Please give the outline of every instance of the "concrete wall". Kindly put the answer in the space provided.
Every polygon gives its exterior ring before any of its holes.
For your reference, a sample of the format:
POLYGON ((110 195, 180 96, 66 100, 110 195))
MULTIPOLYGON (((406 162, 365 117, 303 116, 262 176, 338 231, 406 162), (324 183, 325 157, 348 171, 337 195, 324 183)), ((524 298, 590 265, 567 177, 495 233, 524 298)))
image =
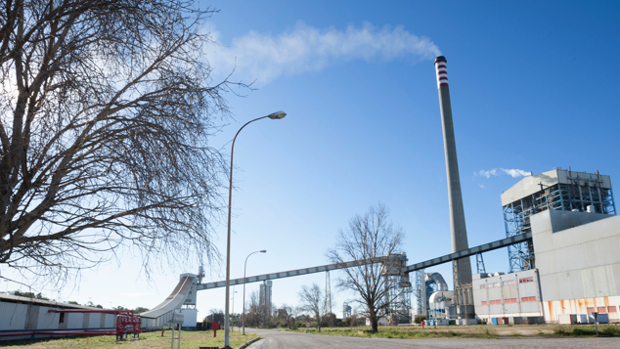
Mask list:
POLYGON ((620 216, 612 216, 593 213, 549 210, 539 213, 531 217, 534 248, 536 255, 536 264, 539 268, 545 320, 551 323, 557 323, 568 315, 582 316, 589 319, 588 313, 596 312, 604 314, 613 322, 620 321, 617 314, 620 310, 620 216))
POLYGON ((549 210, 532 216, 531 220, 536 264, 539 268, 542 290, 542 297, 544 301, 564 300, 616 296, 620 295, 620 216, 613 216, 591 213, 549 210))

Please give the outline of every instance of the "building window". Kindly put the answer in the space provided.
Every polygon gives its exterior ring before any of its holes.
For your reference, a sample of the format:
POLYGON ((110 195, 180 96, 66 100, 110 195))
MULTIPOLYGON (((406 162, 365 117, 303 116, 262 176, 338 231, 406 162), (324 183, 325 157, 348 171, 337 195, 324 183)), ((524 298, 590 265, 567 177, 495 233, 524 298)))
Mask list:
POLYGON ((533 279, 535 278, 531 277, 527 277, 529 278, 523 278, 519 279, 519 283, 527 283, 535 281, 533 279))
POLYGON ((514 280, 510 280, 506 281, 504 281, 501 283, 505 286, 506 285, 512 285, 514 284, 514 280))
POLYGON ((481 284, 480 287, 480 289, 485 289, 485 284, 481 284))
POLYGON ((59 325, 60 324, 64 323, 65 317, 65 313, 60 313, 59 321, 59 325))
POLYGON ((604 307, 598 307, 598 312, 599 314, 603 314, 607 313, 606 307, 602 306, 604 307))
POLYGON ((588 307, 587 310, 588 314, 591 314, 595 312, 595 308, 593 307, 588 307))
POLYGON ((523 297, 521 298, 521 302, 529 302, 536 301, 536 297, 534 296, 530 296, 532 297, 523 297))
POLYGON ((499 287, 500 283, 498 282, 494 282, 496 283, 489 283, 487 287, 489 288, 498 287, 499 287))
POLYGON ((483 306, 487 305, 487 302, 486 301, 482 301, 481 305, 483 306))
POLYGON ((517 299, 516 298, 513 298, 509 299, 505 299, 504 302, 505 304, 512 303, 517 303, 517 299))
POLYGON ((608 308, 608 312, 611 313, 616 313, 617 311, 617 307, 615 306, 609 306, 608 308))
POLYGON ((496 305, 501 304, 501 300, 491 300, 490 303, 492 305, 496 305))

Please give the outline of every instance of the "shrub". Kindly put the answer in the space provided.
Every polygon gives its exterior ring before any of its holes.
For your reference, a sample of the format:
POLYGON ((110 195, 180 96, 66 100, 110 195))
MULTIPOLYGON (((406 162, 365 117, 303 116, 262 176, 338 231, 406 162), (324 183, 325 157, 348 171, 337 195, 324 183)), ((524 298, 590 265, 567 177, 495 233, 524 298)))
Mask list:
POLYGON ((417 315, 414 319, 414 322, 420 325, 421 321, 426 320, 426 316, 422 315, 417 315))
POLYGON ((605 336, 616 337, 620 336, 620 328, 616 327, 606 327, 599 331, 599 332, 601 336, 605 336))
POLYGON ((596 335, 596 333, 595 329, 591 328, 575 328, 572 333, 574 337, 575 336, 585 336, 596 335))

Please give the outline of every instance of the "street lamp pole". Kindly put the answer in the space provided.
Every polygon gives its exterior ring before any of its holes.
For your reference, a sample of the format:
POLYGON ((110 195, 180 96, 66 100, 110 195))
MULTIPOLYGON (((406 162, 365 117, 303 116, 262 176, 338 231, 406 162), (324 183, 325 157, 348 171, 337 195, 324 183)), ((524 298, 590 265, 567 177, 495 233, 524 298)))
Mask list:
POLYGON ((224 349, 232 349, 229 344, 229 313, 230 291, 230 257, 231 235, 231 215, 232 193, 233 167, 233 158, 235 141, 241 130, 251 123, 265 118, 276 119, 281 119, 285 117, 286 113, 282 111, 278 111, 263 117, 257 118, 250 121, 243 125, 237 132, 233 140, 231 148, 230 174, 229 177, 229 194, 228 217, 227 245, 226 274, 226 289, 225 312, 224 327, 225 325, 225 342, 224 349))
POLYGON ((245 294, 246 274, 247 262, 249 257, 253 254, 258 253, 265 253, 268 251, 264 250, 259 250, 261 251, 256 251, 251 253, 246 257, 244 265, 244 269, 243 290, 243 313, 242 317, 243 327, 242 334, 245 335, 245 294))
POLYGON ((239 292, 235 291, 235 287, 233 287, 232 300, 232 312, 233 322, 232 327, 234 333, 234 312, 235 294, 239 292))

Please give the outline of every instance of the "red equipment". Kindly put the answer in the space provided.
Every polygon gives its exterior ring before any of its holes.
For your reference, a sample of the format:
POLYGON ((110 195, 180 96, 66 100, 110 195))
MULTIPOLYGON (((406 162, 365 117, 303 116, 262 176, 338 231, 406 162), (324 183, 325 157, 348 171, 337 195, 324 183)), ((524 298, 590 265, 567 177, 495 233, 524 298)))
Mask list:
POLYGON ((216 333, 219 328, 219 322, 213 322, 212 324, 212 328, 214 332, 214 337, 216 337, 216 333))

